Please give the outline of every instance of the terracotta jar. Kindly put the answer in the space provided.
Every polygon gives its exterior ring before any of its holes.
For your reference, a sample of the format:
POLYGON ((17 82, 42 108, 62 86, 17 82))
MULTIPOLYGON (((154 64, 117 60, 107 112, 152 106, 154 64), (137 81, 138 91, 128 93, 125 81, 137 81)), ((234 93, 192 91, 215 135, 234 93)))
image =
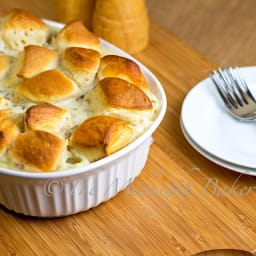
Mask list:
POLYGON ((129 53, 135 53, 140 51, 145 48, 148 42, 149 34, 149 21, 145 1, 143 0, 96 0, 93 16, 92 25, 92 30, 95 34, 104 39, 119 47, 129 53))

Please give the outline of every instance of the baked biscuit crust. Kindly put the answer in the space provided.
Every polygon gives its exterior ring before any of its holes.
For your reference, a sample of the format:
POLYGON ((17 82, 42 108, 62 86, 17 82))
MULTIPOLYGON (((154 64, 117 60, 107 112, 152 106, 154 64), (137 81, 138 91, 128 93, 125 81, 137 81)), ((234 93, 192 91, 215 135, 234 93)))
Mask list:
POLYGON ((56 39, 57 41, 57 46, 60 50, 64 50, 65 48, 74 46, 93 49, 98 50, 100 45, 99 38, 92 33, 86 28, 82 22, 83 21, 75 20, 77 21, 72 21, 66 24, 64 28, 59 32, 56 39))
POLYGON ((13 119, 11 110, 5 109, 4 110, 0 110, 0 154, 4 154, 6 151, 10 146, 15 138, 19 133, 19 128, 16 121, 13 119))
POLYGON ((120 149, 129 143, 131 139, 132 129, 127 122, 121 119, 109 116, 96 116, 90 118, 86 120, 80 125, 75 129, 71 137, 71 145, 79 146, 84 151, 88 158, 96 160, 113 153, 120 149), (90 154, 93 152, 95 155, 90 154), (94 148, 97 151, 93 151, 94 148))
POLYGON ((0 79, 3 79, 9 71, 11 64, 14 58, 10 56, 6 55, 0 55, 0 79))
POLYGON ((27 109, 25 115, 25 125, 27 129, 32 130, 42 130, 52 132, 59 132, 62 127, 65 126, 65 123, 68 112, 67 110, 51 104, 47 103, 43 103, 41 104, 35 105, 27 109))
POLYGON ((65 51, 62 56, 62 65, 66 72, 69 77, 77 82, 79 86, 84 88, 87 87, 86 89, 89 90, 93 81, 94 80, 100 64, 100 53, 94 50, 78 47, 70 47, 65 50, 65 51))
POLYGON ((69 98, 74 93, 76 88, 73 82, 67 78, 64 74, 57 70, 50 70, 41 73, 27 80, 17 86, 15 93, 16 98, 20 100, 23 97, 34 102, 43 102, 47 101, 52 102, 58 101, 69 98))
POLYGON ((113 77, 109 77, 104 79, 99 82, 99 85, 102 89, 107 99, 108 103, 109 106, 113 107, 117 107, 129 109, 135 109, 139 110, 148 109, 152 109, 152 104, 150 99, 149 98, 141 89, 134 85, 122 79, 113 77))
POLYGON ((131 60, 127 58, 116 55, 105 55, 101 60, 101 64, 99 69, 98 76, 99 80, 101 80, 108 77, 115 77, 123 79, 135 85, 144 90, 149 88, 143 74, 138 64, 131 60))
POLYGON ((100 53, 92 49, 88 49, 79 47, 70 47, 66 49, 64 53, 63 58, 64 59, 70 63, 73 67, 79 70, 88 71, 94 70, 97 69, 100 63, 100 53))
POLYGON ((58 137, 46 131, 35 130, 33 131, 28 131, 24 133, 19 134, 15 140, 13 146, 10 151, 10 156, 18 165, 26 170, 42 171, 47 172, 55 170, 59 161, 65 145, 65 141, 58 137))
POLYGON ((11 49, 18 50, 22 50, 24 46, 31 44, 42 45, 46 42, 48 35, 48 28, 46 24, 44 24, 42 20, 23 10, 16 8, 11 11, 3 21, 2 26, 2 38, 11 49))
POLYGON ((34 45, 29 45, 25 47, 24 48, 19 57, 21 58, 20 62, 22 62, 22 64, 20 70, 17 74, 17 76, 28 79, 44 71, 56 68, 57 66, 58 54, 57 52, 52 50, 45 47, 34 45))
POLYGON ((8 15, 5 22, 3 23, 3 27, 6 28, 15 28, 17 27, 27 29, 34 28, 44 30, 48 29, 47 28, 46 24, 40 19, 28 12, 22 9, 16 8, 15 8, 11 10, 8 15))

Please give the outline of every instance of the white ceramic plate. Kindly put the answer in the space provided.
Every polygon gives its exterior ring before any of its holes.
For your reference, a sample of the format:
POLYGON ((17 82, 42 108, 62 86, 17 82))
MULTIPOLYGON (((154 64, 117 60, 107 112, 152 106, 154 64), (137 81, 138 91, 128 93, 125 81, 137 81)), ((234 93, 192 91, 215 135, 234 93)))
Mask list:
POLYGON ((215 163, 230 170, 240 173, 248 175, 256 176, 256 168, 248 168, 230 163, 215 157, 202 149, 188 134, 184 127, 183 122, 181 119, 181 128, 185 138, 193 148, 206 158, 215 163))
MULTIPOLYGON (((182 106, 181 117, 184 128, 191 139, 205 152, 218 159, 229 163, 229 164, 241 166, 249 168, 256 168, 256 122, 242 122, 235 119, 230 115, 212 83, 209 78, 207 78, 199 83, 189 92, 184 101, 182 106)), ((243 67, 241 70, 253 94, 255 95, 256 89, 256 67, 243 67)))

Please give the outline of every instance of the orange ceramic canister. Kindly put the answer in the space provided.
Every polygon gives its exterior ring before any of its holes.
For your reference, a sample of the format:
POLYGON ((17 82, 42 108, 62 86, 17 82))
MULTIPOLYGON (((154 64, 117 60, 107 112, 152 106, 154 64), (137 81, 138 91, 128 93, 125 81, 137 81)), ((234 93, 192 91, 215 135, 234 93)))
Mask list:
POLYGON ((143 0, 96 0, 93 17, 92 24, 92 29, 95 34, 102 38, 119 47, 127 52, 132 54, 140 51, 144 49, 148 43, 149 35, 149 21, 145 1, 143 0))

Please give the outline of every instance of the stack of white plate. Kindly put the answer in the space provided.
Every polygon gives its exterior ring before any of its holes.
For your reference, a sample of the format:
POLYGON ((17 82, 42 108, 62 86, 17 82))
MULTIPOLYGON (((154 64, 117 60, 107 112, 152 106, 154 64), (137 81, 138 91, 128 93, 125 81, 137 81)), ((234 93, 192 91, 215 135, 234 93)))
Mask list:
MULTIPOLYGON (((188 94, 183 102, 181 114, 181 127, 184 135, 188 142, 200 153, 205 157, 219 165, 238 172, 256 176, 256 121, 244 122, 239 121, 231 116, 210 79, 208 78, 197 84, 188 94)), ((256 67, 243 67, 241 70, 254 96, 256 95, 256 67)))

